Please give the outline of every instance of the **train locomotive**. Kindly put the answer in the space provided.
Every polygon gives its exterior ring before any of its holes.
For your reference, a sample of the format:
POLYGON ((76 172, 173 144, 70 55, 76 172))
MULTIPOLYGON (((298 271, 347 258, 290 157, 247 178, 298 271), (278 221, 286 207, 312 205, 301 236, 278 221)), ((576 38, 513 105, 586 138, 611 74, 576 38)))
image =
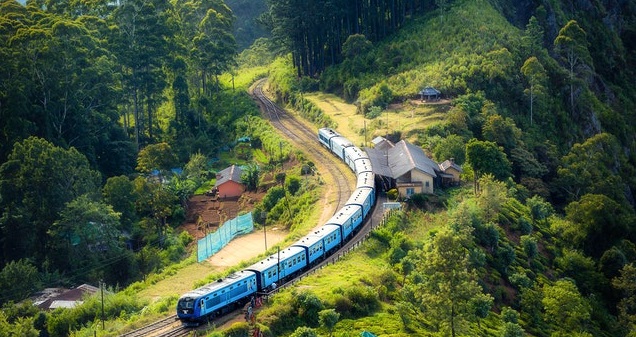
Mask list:
POLYGON ((333 215, 325 224, 289 246, 242 270, 217 281, 187 292, 179 298, 176 309, 178 318, 185 325, 198 325, 232 310, 245 304, 254 296, 272 291, 279 284, 283 284, 327 257, 352 237, 360 228, 376 201, 376 193, 375 178, 368 155, 362 150, 331 128, 321 128, 318 132, 318 141, 349 166, 356 175, 356 188, 344 206, 333 215))

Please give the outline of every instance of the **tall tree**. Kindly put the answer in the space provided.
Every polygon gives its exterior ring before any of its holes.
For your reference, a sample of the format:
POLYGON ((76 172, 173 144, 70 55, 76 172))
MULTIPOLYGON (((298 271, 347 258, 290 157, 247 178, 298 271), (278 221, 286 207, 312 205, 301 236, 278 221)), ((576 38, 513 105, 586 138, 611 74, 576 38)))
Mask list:
POLYGON ((535 103, 536 100, 542 101, 546 92, 546 87, 547 75, 545 69, 535 56, 532 56, 524 62, 521 71, 530 87, 523 91, 530 100, 530 125, 533 125, 533 119, 535 103))
POLYGON ((544 296, 542 301, 546 315, 550 323, 556 331, 569 335, 570 333, 585 332, 585 328, 591 317, 591 307, 587 301, 579 292, 575 284, 569 280, 559 280, 553 285, 545 285, 543 288, 544 296))
POLYGON ((480 177, 486 174, 492 174, 497 179, 504 180, 511 176, 511 165, 505 153, 496 143, 488 141, 480 141, 473 138, 468 143, 466 146, 466 159, 468 164, 472 167, 474 174, 475 192, 478 192, 478 187, 477 182, 480 177))
POLYGON ((626 328, 632 331, 636 328, 636 266, 632 263, 623 267, 620 276, 612 280, 612 285, 621 292, 621 298, 618 304, 619 317, 626 328))
POLYGON ((211 1, 210 6, 205 15, 201 20, 197 28, 197 33, 193 39, 193 55, 200 72, 201 84, 201 95, 210 95, 208 84, 210 78, 215 79, 215 86, 218 86, 218 76, 229 69, 232 65, 236 54, 237 45, 232 32, 234 17, 229 7, 219 0, 211 1))
POLYGON ((588 42, 586 38, 586 33, 575 20, 570 20, 560 31, 554 42, 555 50, 561 57, 561 59, 567 67, 569 76, 569 82, 570 92, 569 96, 572 115, 574 115, 575 103, 575 86, 577 86, 577 79, 592 72, 592 61, 590 53, 588 49, 588 42))
POLYGON ((99 174, 91 169, 86 157, 73 148, 66 150, 39 138, 31 137, 16 144, 7 161, 0 168, 0 207, 2 214, 0 225, 4 261, 18 260, 23 257, 34 257, 36 265, 40 265, 49 258, 46 249, 49 239, 48 232, 55 221, 59 219, 59 214, 64 208, 66 203, 84 194, 94 194, 98 189, 100 178, 99 174))
POLYGON ((51 265, 59 270, 63 270, 76 277, 76 280, 90 280, 103 279, 106 273, 109 260, 121 254, 123 249, 120 243, 119 219, 120 215, 113 210, 111 206, 98 202, 93 201, 85 195, 79 197, 68 203, 60 213, 60 218, 51 227, 48 232, 49 238, 47 246, 49 253, 51 265))
POLYGON ((133 110, 134 136, 137 147, 149 140, 153 140, 154 116, 166 85, 166 76, 163 70, 168 53, 169 47, 167 36, 171 34, 167 21, 166 13, 169 3, 165 0, 146 1, 136 0, 126 0, 114 12, 112 18, 117 25, 113 38, 113 50, 117 50, 117 57, 122 67, 121 72, 123 77, 125 97, 132 101, 133 110), (146 139, 142 139, 145 135, 146 139))
POLYGON ((438 329, 454 337, 461 332, 462 322, 475 320, 475 305, 474 300, 488 298, 492 301, 491 295, 485 295, 477 282, 477 274, 470 264, 468 247, 471 243, 470 234, 465 232, 458 232, 450 230, 445 230, 439 232, 425 244, 423 248, 415 253, 420 261, 425 261, 425 263, 417 264, 415 270, 409 277, 410 282, 406 285, 414 295, 418 305, 424 309, 427 317, 438 329))

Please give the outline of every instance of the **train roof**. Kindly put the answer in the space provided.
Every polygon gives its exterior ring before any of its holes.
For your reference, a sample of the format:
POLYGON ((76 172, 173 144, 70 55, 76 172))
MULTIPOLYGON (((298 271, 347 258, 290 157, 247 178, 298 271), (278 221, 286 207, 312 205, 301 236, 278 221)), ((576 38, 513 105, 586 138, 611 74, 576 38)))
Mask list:
POLYGON ((325 127, 319 129, 319 134, 322 134, 328 138, 330 138, 336 136, 342 136, 338 132, 333 129, 325 127))
POLYGON ((364 171, 366 172, 362 172, 357 175, 357 182, 356 186, 357 188, 364 187, 374 188, 375 186, 375 175, 373 172, 369 171, 364 171))
POLYGON ((215 291, 226 287, 227 286, 251 277, 255 276, 255 272, 244 270, 242 270, 229 275, 223 278, 216 281, 190 291, 182 295, 181 298, 190 297, 195 298, 206 295, 215 291))
POLYGON ((332 138, 331 137, 330 141, 335 144, 337 144, 344 148, 354 146, 354 145, 351 141, 346 138, 342 136, 337 136, 332 138))
POLYGON ((334 232, 339 230, 339 226, 335 225, 325 225, 307 235, 293 244, 293 246, 306 247, 310 247, 321 240, 325 237, 334 232))
POLYGON ((342 225, 345 221, 349 219, 351 215, 355 213, 359 210, 361 209, 361 207, 357 205, 345 205, 345 207, 344 207, 337 212, 331 219, 327 221, 327 224, 331 224, 342 225))
POLYGON ((276 265, 280 261, 284 261, 288 258, 302 252, 304 253, 305 249, 301 247, 297 246, 290 246, 280 251, 280 260, 277 252, 260 261, 246 268, 246 270, 250 270, 255 271, 262 272, 276 265))
POLYGON ((307 235, 296 242, 291 246, 307 247, 310 247, 316 243, 322 240, 324 236, 319 234, 321 232, 317 231, 307 235))
POLYGON ((345 149, 345 153, 349 156, 350 159, 354 161, 358 159, 365 158, 369 158, 368 154, 363 150, 356 146, 352 146, 345 149))
POLYGON ((373 172, 371 160, 368 158, 361 158, 355 161, 356 172, 358 173, 367 172, 373 172))
POLYGON ((358 205, 360 206, 364 204, 364 201, 368 200, 367 199, 369 194, 373 192, 373 191, 374 190, 369 187, 360 187, 362 188, 357 188, 346 203, 346 205, 358 205))

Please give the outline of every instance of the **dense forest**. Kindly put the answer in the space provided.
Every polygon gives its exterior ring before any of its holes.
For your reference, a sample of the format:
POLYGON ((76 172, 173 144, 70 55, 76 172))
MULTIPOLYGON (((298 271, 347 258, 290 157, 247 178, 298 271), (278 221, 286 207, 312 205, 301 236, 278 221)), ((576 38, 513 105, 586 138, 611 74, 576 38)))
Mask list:
MULTIPOLYGON (((241 108, 247 94, 222 90, 217 77, 234 67, 237 46, 232 34, 235 16, 223 1, 190 2, 144 1, 102 2, 28 1, 24 6, 15 1, 2 1, 2 48, 0 109, 1 131, 0 154, 1 264, 23 270, 31 278, 33 266, 44 280, 74 284, 102 279, 110 284, 125 284, 155 269, 158 262, 152 260, 163 255, 165 261, 181 258, 179 253, 153 253, 169 246, 165 232, 184 218, 183 201, 200 183, 202 171, 218 149, 235 139, 234 123, 244 121, 243 114, 255 112, 241 108), (167 171, 177 167, 184 168, 183 182, 173 178, 169 187, 143 177, 153 170, 167 171), (86 222, 101 223, 101 229, 77 225, 86 222)), ((18 299, 32 290, 32 282, 16 283, 14 277, 3 279, 1 300, 18 299)))
MULTIPOLYGON (((197 1, 97 1, 1 0, 0 7, 0 235, 0 333, 61 337, 97 320, 96 301, 87 304, 91 309, 46 314, 14 305, 42 287, 97 282, 125 287, 184 259, 192 237, 174 230, 184 219, 187 199, 211 177, 211 164, 240 136, 251 135, 267 153, 272 132, 261 129, 257 108, 243 89, 234 88, 234 77, 269 64, 249 80, 269 74, 271 86, 280 102, 295 108, 319 126, 334 124, 302 95, 317 90, 338 95, 356 106, 358 113, 377 123, 377 112, 414 98, 424 86, 436 86, 452 103, 438 123, 428 124, 412 134, 391 133, 391 139, 410 138, 439 161, 452 157, 464 167, 464 188, 411 200, 409 211, 393 216, 343 268, 357 268, 353 263, 373 263, 350 288, 282 294, 263 315, 269 335, 313 336, 320 333, 344 335, 358 320, 394 336, 636 336, 636 1, 523 0, 197 1)), ((142 310, 130 291, 110 303, 109 318, 142 310)))

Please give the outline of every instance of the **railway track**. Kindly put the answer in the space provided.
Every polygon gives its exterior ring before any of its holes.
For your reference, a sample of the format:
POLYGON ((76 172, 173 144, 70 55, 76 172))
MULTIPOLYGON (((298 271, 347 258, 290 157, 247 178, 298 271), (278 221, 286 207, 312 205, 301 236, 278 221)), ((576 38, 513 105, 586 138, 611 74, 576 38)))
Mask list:
POLYGON ((180 336, 178 335, 164 335, 160 332, 167 330, 172 331, 177 329, 169 329, 177 322, 177 315, 173 315, 160 320, 155 322, 149 325, 143 327, 120 335, 120 337, 130 337, 153 336, 180 336))
MULTIPOLYGON (((272 124, 276 128, 293 143, 311 156, 313 161, 320 171, 331 175, 337 190, 337 205, 336 210, 342 208, 352 193, 352 183, 354 176, 347 166, 339 161, 336 157, 318 143, 317 138, 317 131, 313 130, 297 120, 286 111, 278 106, 264 94, 263 89, 264 80, 259 80, 254 87, 252 95, 261 107, 262 113, 272 124)), ((191 336, 197 328, 184 327, 176 318, 176 314, 141 328, 121 335, 119 337, 139 337, 143 336, 168 337, 180 337, 191 336)), ((374 205, 373 212, 357 234, 331 256, 342 256, 364 238, 372 228, 368 223, 378 223, 381 216, 374 205)), ((297 278, 279 286, 276 291, 280 290, 329 263, 335 261, 331 259, 326 259, 297 278)), ((242 314, 241 310, 234 311, 210 321, 210 325, 220 326, 238 315, 242 314)))
POLYGON ((261 107, 262 115, 269 120, 272 125, 281 132, 284 136, 310 156, 312 160, 319 169, 319 171, 331 175, 337 190, 337 201, 336 210, 342 208, 352 193, 352 182, 355 184, 354 176, 352 172, 330 152, 319 144, 317 140, 317 130, 313 130, 295 118, 288 112, 277 105, 264 93, 263 86, 266 80, 261 78, 255 85, 252 91, 252 96, 261 107), (319 168, 324 165, 324 169, 319 168))

